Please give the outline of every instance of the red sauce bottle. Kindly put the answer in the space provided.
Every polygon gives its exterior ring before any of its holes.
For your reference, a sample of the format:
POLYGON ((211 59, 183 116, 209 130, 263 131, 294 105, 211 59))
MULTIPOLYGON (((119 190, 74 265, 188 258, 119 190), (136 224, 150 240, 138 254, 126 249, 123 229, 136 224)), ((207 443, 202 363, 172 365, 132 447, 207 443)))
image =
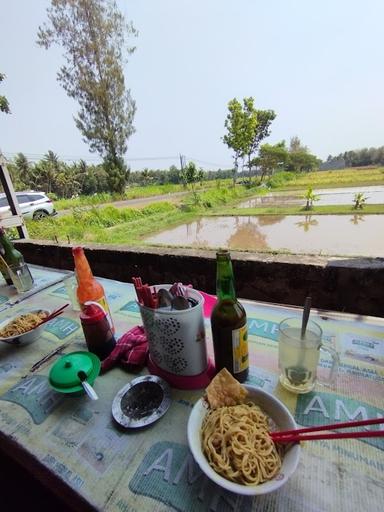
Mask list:
POLYGON ((80 307, 82 310, 84 308, 84 304, 88 301, 93 301, 100 304, 107 314, 107 316, 113 332, 115 331, 109 307, 105 295, 104 287, 94 278, 89 264, 82 247, 74 247, 72 251, 75 263, 76 274, 78 283, 77 292, 77 296, 80 307))
POLYGON ((116 345, 116 341, 111 328, 106 312, 98 303, 90 301, 85 303, 82 311, 80 314, 80 318, 88 350, 98 356, 103 361, 111 352, 116 345))

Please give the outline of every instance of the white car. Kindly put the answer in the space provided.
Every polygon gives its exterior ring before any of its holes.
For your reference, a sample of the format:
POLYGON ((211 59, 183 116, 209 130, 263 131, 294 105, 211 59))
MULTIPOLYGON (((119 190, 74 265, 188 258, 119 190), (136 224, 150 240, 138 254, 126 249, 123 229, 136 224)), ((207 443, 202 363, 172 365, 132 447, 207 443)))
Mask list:
MULTIPOLYGON (((38 220, 48 216, 52 216, 57 214, 52 201, 44 192, 24 191, 26 192, 16 192, 16 197, 22 214, 24 218, 38 220)), ((0 218, 2 218, 10 216, 10 207, 6 196, 3 192, 0 196, 0 218)))

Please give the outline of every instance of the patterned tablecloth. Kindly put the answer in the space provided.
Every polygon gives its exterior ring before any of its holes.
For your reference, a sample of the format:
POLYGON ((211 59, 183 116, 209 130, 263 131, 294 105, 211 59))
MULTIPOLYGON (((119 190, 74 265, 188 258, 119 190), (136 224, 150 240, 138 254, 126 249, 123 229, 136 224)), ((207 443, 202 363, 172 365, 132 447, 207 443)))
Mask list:
MULTIPOLYGON (((0 345, 0 438, 5 449, 20 448, 50 471, 60 483, 64 483, 96 509, 117 512, 188 511, 342 511, 381 510, 384 497, 384 439, 377 438, 312 442, 303 445, 301 461, 295 474, 287 484, 276 493, 254 498, 238 496, 225 491, 208 480, 197 467, 188 449, 186 429, 189 412, 203 391, 184 391, 173 389, 171 407, 163 418, 144 430, 126 431, 116 427, 111 415, 112 401, 117 392, 135 376, 117 368, 97 378, 94 386, 100 398, 96 403, 84 397, 67 397, 50 390, 47 379, 50 367, 57 359, 57 354, 32 372, 33 365, 56 348, 63 346, 62 353, 86 349, 77 311, 67 309, 63 315, 48 323, 41 338, 29 346, 0 345)), ((278 383, 277 350, 277 331, 280 320, 292 314, 294 308, 243 301, 248 317, 251 366, 249 382, 275 394, 285 402, 298 423, 305 426, 384 416, 384 320, 332 313, 312 312, 311 317, 322 326, 326 340, 339 351, 342 365, 333 389, 318 385, 313 392, 298 397, 282 389, 278 383)), ((130 284, 100 279, 106 290, 118 335, 141 323, 133 288, 130 284)), ((0 301, 8 306, 0 315, 0 321, 10 315, 37 306, 58 307, 68 299, 64 282, 56 283, 9 308, 9 296, 13 302, 17 299, 9 286, 0 286, 0 301)), ((66 273, 32 267, 37 286, 66 277, 66 273)), ((320 373, 329 371, 330 361, 322 355, 320 373)), ((210 347, 210 329, 207 321, 206 329, 210 347)))

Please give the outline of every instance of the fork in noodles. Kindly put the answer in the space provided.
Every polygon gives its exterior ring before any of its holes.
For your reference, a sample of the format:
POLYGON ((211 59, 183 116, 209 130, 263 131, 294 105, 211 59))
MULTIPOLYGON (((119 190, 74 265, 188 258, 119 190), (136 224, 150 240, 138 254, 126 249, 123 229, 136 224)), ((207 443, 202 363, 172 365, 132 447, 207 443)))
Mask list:
POLYGON ((23 334, 35 328, 43 320, 48 316, 46 312, 42 311, 36 311, 38 312, 21 315, 7 324, 4 328, 0 330, 0 337, 5 338, 12 337, 23 334))

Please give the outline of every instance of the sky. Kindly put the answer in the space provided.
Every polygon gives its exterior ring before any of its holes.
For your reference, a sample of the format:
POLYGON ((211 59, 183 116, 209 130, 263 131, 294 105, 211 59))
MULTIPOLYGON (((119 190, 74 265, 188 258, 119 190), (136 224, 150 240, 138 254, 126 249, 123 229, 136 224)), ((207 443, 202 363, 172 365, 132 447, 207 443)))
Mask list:
MULTIPOLYGON (((132 169, 165 168, 177 163, 180 153, 204 168, 229 168, 232 164, 232 154, 222 141, 228 101, 253 96, 258 109, 273 109, 277 115, 271 126, 271 136, 265 141, 272 144, 296 136, 316 155, 323 159, 351 149, 384 146, 384 1, 376 0, 118 0, 117 5, 140 33, 131 41, 137 48, 124 68, 126 83, 138 107, 134 122, 136 133, 129 139, 126 159, 132 169)), ((7 77, 0 85, 0 93, 9 99, 12 115, 0 114, 0 149, 8 158, 21 151, 32 159, 38 159, 50 149, 67 161, 83 158, 90 162, 100 161, 97 154, 90 153, 74 123, 77 106, 67 95, 55 78, 62 61, 62 48, 42 49, 35 44, 38 26, 46 20, 47 0, 2 0, 0 14, 0 70, 7 77)))

